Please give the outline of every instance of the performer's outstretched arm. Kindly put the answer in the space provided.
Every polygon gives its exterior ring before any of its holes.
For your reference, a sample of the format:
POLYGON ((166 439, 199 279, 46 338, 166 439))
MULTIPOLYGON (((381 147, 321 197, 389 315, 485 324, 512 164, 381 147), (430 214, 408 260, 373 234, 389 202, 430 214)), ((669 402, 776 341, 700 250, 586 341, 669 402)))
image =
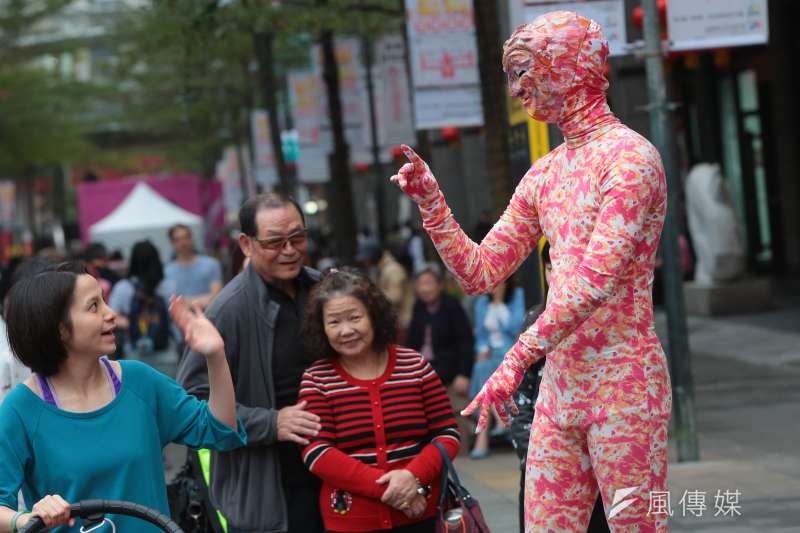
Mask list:
POLYGON ((620 154, 617 165, 600 182, 601 203, 595 225, 589 242, 573 272, 563 276, 564 282, 553 287, 545 310, 506 355, 502 364, 487 382, 482 390, 464 412, 469 414, 480 408, 481 414, 478 426, 482 428, 490 405, 495 406, 502 418, 507 418, 504 406, 518 386, 526 369, 551 351, 566 337, 572 333, 605 302, 628 271, 632 261, 652 262, 652 253, 657 244, 666 210, 666 186, 662 165, 657 152, 653 148, 651 153, 620 154), (643 232, 647 224, 653 231, 643 232))
POLYGON ((538 167, 534 166, 522 180, 504 213, 480 244, 473 242, 461 228, 453 216, 436 181, 427 165, 411 148, 404 146, 404 151, 410 162, 402 167, 397 175, 392 177, 392 181, 400 186, 419 206, 424 226, 449 270, 455 275, 466 292, 472 294, 487 293, 514 272, 539 240, 541 230, 531 194, 531 183, 538 167))

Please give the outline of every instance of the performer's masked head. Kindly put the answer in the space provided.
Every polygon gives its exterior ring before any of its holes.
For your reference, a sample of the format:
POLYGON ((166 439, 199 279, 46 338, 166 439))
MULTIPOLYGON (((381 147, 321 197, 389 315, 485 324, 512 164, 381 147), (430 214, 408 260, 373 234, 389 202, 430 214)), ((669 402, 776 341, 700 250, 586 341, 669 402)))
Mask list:
POLYGON ((605 104, 605 92, 609 85, 604 72, 608 51, 608 44, 597 23, 574 12, 558 11, 542 15, 532 22, 518 27, 504 45, 503 68, 507 75, 511 96, 520 99, 527 112, 535 119, 549 123, 563 123, 576 113, 587 107, 598 103, 599 98, 605 104))

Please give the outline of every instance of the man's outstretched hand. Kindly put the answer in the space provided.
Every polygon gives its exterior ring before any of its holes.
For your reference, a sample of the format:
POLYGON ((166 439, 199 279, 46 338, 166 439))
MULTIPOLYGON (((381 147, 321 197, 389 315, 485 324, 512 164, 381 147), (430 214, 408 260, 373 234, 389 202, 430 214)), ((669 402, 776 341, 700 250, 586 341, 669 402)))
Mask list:
POLYGON ((435 200, 438 196, 439 190, 439 186, 425 161, 411 148, 406 145, 402 145, 401 147, 409 163, 404 164, 399 170, 397 174, 391 177, 390 181, 396 185, 417 204, 423 204, 435 200))

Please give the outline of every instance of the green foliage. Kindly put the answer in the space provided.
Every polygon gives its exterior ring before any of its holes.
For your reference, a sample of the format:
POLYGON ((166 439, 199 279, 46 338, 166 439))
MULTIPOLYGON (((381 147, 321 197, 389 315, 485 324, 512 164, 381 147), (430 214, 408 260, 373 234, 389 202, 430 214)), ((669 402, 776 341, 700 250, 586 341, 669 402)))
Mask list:
POLYGON ((252 39, 257 31, 274 36, 274 69, 278 101, 287 106, 288 99, 284 89, 287 70, 308 66, 310 49, 323 29, 342 34, 363 33, 374 35, 402 25, 401 3, 391 0, 153 0, 143 7, 124 9, 97 22, 105 26, 105 36, 88 44, 105 51, 102 61, 94 57, 92 84, 64 80, 54 72, 37 69, 32 61, 46 53, 57 59, 62 52, 88 43, 78 41, 25 44, 26 36, 41 34, 46 22, 58 16, 72 0, 0 0, 0 174, 63 160, 75 165, 118 161, 123 168, 129 164, 132 151, 163 155, 176 168, 209 174, 226 144, 247 142, 249 135, 249 112, 262 101, 252 39))
POLYGON ((91 127, 88 104, 97 93, 96 88, 88 84, 63 78, 55 72, 36 65, 33 59, 46 53, 58 53, 66 44, 41 42, 34 45, 26 44, 25 38, 33 34, 42 22, 58 15, 70 1, 66 0, 5 0, 0 3, 0 124, 0 174, 8 176, 23 175, 37 167, 81 158, 89 146, 83 136, 91 127))
MULTIPOLYGON (((281 3, 261 0, 161 0, 141 9, 133 10, 119 20, 112 34, 117 62, 109 70, 119 89, 118 100, 120 113, 115 119, 122 130, 138 131, 150 138, 175 161, 192 170, 209 173, 226 144, 247 142, 249 111, 261 103, 252 36, 260 31, 274 36, 274 70, 277 80, 278 99, 285 104, 288 100, 283 93, 285 75, 288 70, 308 66, 310 49, 322 29, 375 32, 386 27, 387 11, 398 8, 395 0, 375 0, 361 3, 368 11, 362 12, 352 10, 358 0, 336 0, 326 3, 315 0, 293 0, 281 3)), ((391 15, 395 25, 399 17, 391 15)))
POLYGON ((85 116, 87 89, 83 84, 64 82, 51 74, 34 68, 19 67, 12 69, 0 69, 0 86, 2 90, 0 97, 0 168, 5 174, 20 175, 29 167, 76 159, 87 149, 87 143, 81 138, 89 125, 80 119, 85 116))

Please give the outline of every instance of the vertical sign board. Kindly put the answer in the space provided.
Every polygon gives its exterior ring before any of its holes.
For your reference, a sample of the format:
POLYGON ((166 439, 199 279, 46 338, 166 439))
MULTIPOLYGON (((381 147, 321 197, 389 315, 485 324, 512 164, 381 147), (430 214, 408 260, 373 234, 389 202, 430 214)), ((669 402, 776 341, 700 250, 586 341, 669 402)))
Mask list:
POLYGON ((375 44, 375 64, 373 75, 378 141, 381 148, 381 159, 388 163, 391 159, 390 148, 402 144, 412 145, 416 143, 405 56, 406 50, 404 40, 400 34, 387 34, 380 38, 375 44))
POLYGON ((767 0, 670 0, 667 6, 667 20, 670 49, 675 51, 763 44, 768 43, 768 9, 767 0))
POLYGON ((482 126, 483 118, 479 81, 477 49, 472 5, 470 0, 408 0, 407 29, 414 94, 415 125, 417 129, 433 129, 451 126, 457 127, 482 126))
POLYGON ((321 99, 321 79, 312 71, 289 71, 288 78, 290 101, 294 123, 298 139, 298 149, 297 170, 299 181, 303 183, 323 183, 329 181, 329 174, 328 155, 331 149, 330 137, 323 135, 323 123, 327 122, 325 112, 321 99))
POLYGON ((0 227, 5 228, 9 228, 13 227, 16 213, 15 207, 16 193, 16 187, 14 181, 10 180, 0 180, 0 227))
POLYGON ((266 188, 272 188, 278 183, 278 179, 275 156, 272 144, 272 139, 268 121, 269 117, 268 112, 262 109, 256 109, 251 112, 251 130, 254 147, 254 162, 255 178, 257 183, 266 188))
POLYGON ((225 148, 221 159, 216 166, 216 179, 222 183, 222 190, 226 220, 234 220, 243 201, 243 194, 241 186, 240 169, 236 147, 230 146, 225 148))
MULTIPOLYGON (((339 80, 340 96, 346 141, 349 147, 351 161, 367 161, 371 159, 369 152, 369 144, 364 142, 369 136, 369 117, 366 105, 367 95, 363 65, 361 61, 360 40, 353 37, 335 39, 334 44, 339 80)), ((312 63, 314 72, 318 78, 322 111, 322 135, 327 139, 327 143, 332 147, 332 133, 330 125, 326 89, 323 76, 323 61, 321 47, 317 45, 312 48, 312 63)))

